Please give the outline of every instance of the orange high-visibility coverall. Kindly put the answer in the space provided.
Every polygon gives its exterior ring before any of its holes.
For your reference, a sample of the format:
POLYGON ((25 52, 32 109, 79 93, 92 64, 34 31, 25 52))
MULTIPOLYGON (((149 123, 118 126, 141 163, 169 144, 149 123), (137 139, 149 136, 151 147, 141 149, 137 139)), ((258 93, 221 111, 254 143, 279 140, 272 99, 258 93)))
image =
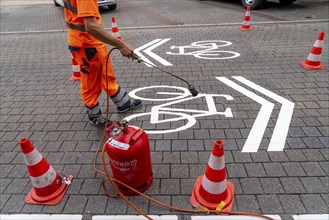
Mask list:
POLYGON ((84 17, 95 17, 98 23, 101 24, 101 17, 98 8, 97 0, 64 0, 65 9, 64 9, 66 21, 69 28, 68 35, 68 42, 69 48, 73 56, 77 61, 80 67, 81 77, 81 81, 80 86, 82 99, 86 107, 91 109, 96 106, 98 106, 98 98, 102 91, 103 88, 117 105, 121 105, 129 99, 126 94, 119 94, 118 100, 112 96, 117 96, 120 91, 118 84, 116 82, 116 77, 113 70, 110 59, 108 59, 108 69, 106 73, 106 59, 109 51, 104 43, 98 40, 86 32, 84 24, 84 17), (108 86, 106 86, 106 75, 107 73, 108 86))

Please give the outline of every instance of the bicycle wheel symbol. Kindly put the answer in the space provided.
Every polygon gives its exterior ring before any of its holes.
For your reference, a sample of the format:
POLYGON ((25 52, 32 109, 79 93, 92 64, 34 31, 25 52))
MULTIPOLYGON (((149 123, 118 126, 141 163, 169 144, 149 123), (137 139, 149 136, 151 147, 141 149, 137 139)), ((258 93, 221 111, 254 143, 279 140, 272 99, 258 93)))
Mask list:
POLYGON ((226 117, 233 117, 231 108, 225 108, 224 111, 218 111, 218 106, 216 106, 215 98, 224 98, 226 101, 233 100, 233 97, 223 94, 200 94, 196 97, 192 97, 188 89, 181 87, 163 85, 165 86, 152 86, 135 89, 129 93, 130 98, 140 99, 146 101, 164 102, 164 103, 153 106, 149 112, 136 114, 125 117, 127 121, 135 120, 138 118, 139 121, 148 122, 154 126, 150 127, 155 127, 160 126, 155 130, 144 130, 149 134, 162 134, 182 131, 194 126, 198 117, 205 117, 215 115, 223 115, 226 117), (187 109, 182 106, 196 99, 200 99, 205 100, 205 109, 200 110, 198 109, 187 109), (146 120, 140 119, 143 117, 150 117, 146 120), (162 129, 166 127, 166 130, 162 129))
POLYGON ((171 86, 161 85, 159 86, 152 86, 140 88, 134 90, 129 93, 129 96, 132 98, 138 99, 146 101, 171 101, 179 99, 182 99, 190 95, 190 93, 188 89, 181 87, 171 86), (145 94, 150 96, 151 95, 157 95, 158 97, 159 98, 146 97, 142 97, 135 94, 141 91, 144 91, 145 94), (161 91, 156 92, 152 92, 154 89, 161 90, 161 91), (179 90, 179 92, 176 91, 179 90))
POLYGON ((209 40, 205 41, 200 41, 191 43, 191 45, 183 46, 172 46, 171 49, 178 49, 178 52, 167 52, 167 54, 174 55, 190 55, 200 59, 230 59, 235 58, 240 56, 240 53, 239 53, 232 51, 222 50, 218 50, 222 47, 224 47, 232 45, 232 43, 228 41, 216 40, 209 40))
POLYGON ((153 124, 158 124, 172 122, 172 121, 187 120, 187 123, 184 125, 183 126, 172 129, 160 130, 145 130, 146 133, 151 134, 163 134, 167 133, 178 132, 184 130, 185 130, 191 127, 196 123, 196 119, 188 114, 176 112, 168 112, 164 111, 154 112, 151 111, 151 112, 136 114, 129 116, 125 118, 128 122, 129 121, 135 118, 142 117, 148 115, 150 115, 151 117, 150 123, 153 124), (179 117, 172 118, 161 120, 152 121, 152 118, 151 114, 166 115, 170 115, 181 116, 179 117))

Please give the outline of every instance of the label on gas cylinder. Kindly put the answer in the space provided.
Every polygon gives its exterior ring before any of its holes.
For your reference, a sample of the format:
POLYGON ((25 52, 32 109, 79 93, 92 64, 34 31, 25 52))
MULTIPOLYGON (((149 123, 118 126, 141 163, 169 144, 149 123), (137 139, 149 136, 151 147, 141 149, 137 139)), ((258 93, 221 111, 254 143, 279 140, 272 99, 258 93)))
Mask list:
POLYGON ((109 144, 110 144, 114 147, 124 150, 128 150, 130 146, 129 144, 124 143, 117 141, 113 139, 112 139, 109 144))

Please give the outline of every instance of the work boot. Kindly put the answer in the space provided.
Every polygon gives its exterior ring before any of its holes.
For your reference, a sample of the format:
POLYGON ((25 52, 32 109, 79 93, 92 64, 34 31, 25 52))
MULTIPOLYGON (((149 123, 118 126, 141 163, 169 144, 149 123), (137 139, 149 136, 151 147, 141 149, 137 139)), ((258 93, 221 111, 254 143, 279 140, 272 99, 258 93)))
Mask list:
POLYGON ((120 106, 117 107, 117 109, 118 113, 122 113, 127 111, 133 109, 140 107, 142 105, 142 101, 138 99, 133 99, 135 100, 129 99, 124 105, 120 106))
MULTIPOLYGON (((89 107, 86 108, 88 109, 87 112, 88 118, 91 124, 92 124, 98 128, 103 129, 105 128, 106 120, 102 115, 101 109, 100 108, 98 103, 97 105, 91 108, 89 107)), ((113 122, 110 120, 108 120, 108 122, 107 126, 111 125, 113 122)))
POLYGON ((114 95, 110 96, 111 99, 116 106, 117 104, 117 109, 118 113, 122 113, 128 111, 128 110, 140 107, 142 105, 142 101, 137 99, 133 100, 131 99, 126 91, 120 87, 118 87, 118 90, 114 95))
MULTIPOLYGON (((92 117, 88 115, 89 122, 98 128, 103 129, 105 128, 106 120, 103 116, 100 115, 95 117, 92 117)), ((113 122, 110 120, 108 120, 107 127, 111 125, 113 122)))

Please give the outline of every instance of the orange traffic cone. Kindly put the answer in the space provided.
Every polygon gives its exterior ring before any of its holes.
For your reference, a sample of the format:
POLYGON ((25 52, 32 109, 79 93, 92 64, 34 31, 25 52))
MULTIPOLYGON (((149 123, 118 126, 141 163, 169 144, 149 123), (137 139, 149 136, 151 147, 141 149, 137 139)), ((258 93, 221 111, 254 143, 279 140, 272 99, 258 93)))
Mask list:
POLYGON ((122 38, 120 34, 117 26, 116 21, 114 16, 112 16, 112 35, 117 38, 121 40, 122 40, 122 38))
POLYGON ((70 184, 73 176, 69 175, 62 176, 58 175, 52 167, 42 156, 34 147, 28 139, 22 138, 19 142, 23 153, 25 162, 29 173, 31 178, 32 188, 25 198, 25 202, 31 204, 51 205, 55 205, 59 203, 62 199, 70 184))
POLYGON ((80 81, 81 77, 80 72, 80 68, 77 61, 76 61, 72 55, 71 54, 72 62, 72 75, 69 80, 72 81, 80 81))
POLYGON ((209 160, 204 175, 197 178, 192 194, 190 201, 192 206, 205 208, 209 210, 226 211, 231 211, 232 209, 234 197, 234 185, 230 182, 226 180, 226 175, 224 155, 224 143, 220 140, 216 140, 209 160))
POLYGON ((321 70, 325 68, 321 63, 321 56, 324 38, 324 32, 321 32, 318 37, 307 58, 305 62, 300 62, 300 64, 304 69, 311 70, 321 70))
POLYGON ((241 29, 243 31, 251 30, 250 21, 250 6, 248 6, 245 14, 241 29))

